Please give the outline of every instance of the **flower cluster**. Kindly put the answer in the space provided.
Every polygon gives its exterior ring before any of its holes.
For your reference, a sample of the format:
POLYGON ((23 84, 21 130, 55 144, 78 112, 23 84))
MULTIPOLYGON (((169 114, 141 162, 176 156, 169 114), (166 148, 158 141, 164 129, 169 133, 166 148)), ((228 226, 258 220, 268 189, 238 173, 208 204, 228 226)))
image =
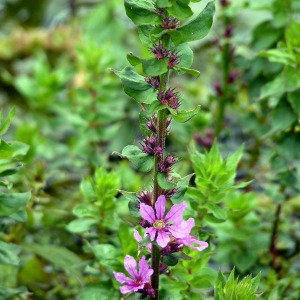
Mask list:
MULTIPOLYGON (((182 251, 184 246, 188 247, 197 251, 202 251, 208 247, 208 243, 196 239, 196 237, 191 235, 191 231, 195 224, 194 219, 190 217, 187 221, 183 219, 183 214, 187 206, 186 201, 179 204, 174 204, 166 214, 166 197, 163 195, 159 196, 155 203, 154 208, 149 204, 151 196, 147 193, 142 193, 139 197, 141 201, 140 206, 140 213, 142 218, 142 222, 148 225, 145 226, 145 236, 149 235, 151 242, 155 242, 161 248, 160 253, 163 256, 176 252, 182 251)), ((139 262, 139 267, 137 270, 137 263, 132 256, 127 255, 125 258, 124 265, 125 268, 132 278, 128 278, 124 273, 113 272, 116 280, 125 285, 120 288, 121 293, 138 292, 150 296, 154 293, 149 282, 153 271, 148 264, 143 256, 139 262)), ((140 235, 137 230, 134 230, 134 236, 138 243, 142 242, 143 239, 140 235)), ((167 266, 161 263, 161 272, 165 272, 167 270, 167 266)), ((150 242, 146 247, 151 251, 152 247, 150 242)))
POLYGON ((141 259, 138 264, 138 269, 137 267, 137 263, 133 257, 127 254, 124 261, 124 266, 126 270, 132 278, 127 277, 126 275, 120 272, 113 272, 116 279, 118 281, 122 284, 125 283, 125 285, 120 287, 120 292, 124 294, 131 292, 137 292, 142 293, 146 295, 152 296, 154 292, 149 283, 150 277, 153 273, 153 270, 149 266, 144 256, 141 259))
MULTIPOLYGON (((157 44, 150 48, 150 52, 154 54, 155 58, 159 60, 162 59, 168 58, 169 59, 168 63, 168 67, 171 68, 172 68, 179 64, 180 60, 180 56, 176 53, 164 48, 162 44, 157 44)), ((150 84, 152 85, 151 82, 150 84)))
POLYGON ((158 166, 158 171, 161 172, 168 174, 170 174, 172 170, 171 167, 177 162, 178 158, 174 156, 169 154, 164 160, 163 163, 159 163, 158 166))
POLYGON ((159 92, 157 96, 158 100, 164 105, 168 105, 170 108, 174 109, 178 109, 181 104, 181 103, 179 100, 179 98, 176 92, 174 92, 174 89, 170 89, 169 87, 165 93, 163 92, 159 92))
POLYGON ((143 139, 142 151, 145 153, 153 155, 161 155, 163 154, 163 150, 161 147, 157 146, 157 142, 155 136, 151 136, 143 139))

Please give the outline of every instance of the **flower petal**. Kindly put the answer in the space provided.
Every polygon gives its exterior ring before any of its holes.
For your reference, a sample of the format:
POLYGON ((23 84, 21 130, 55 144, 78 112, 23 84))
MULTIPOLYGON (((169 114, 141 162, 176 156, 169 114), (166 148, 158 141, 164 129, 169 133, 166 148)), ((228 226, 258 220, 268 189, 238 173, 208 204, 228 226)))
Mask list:
POLYGON ((182 227, 179 225, 168 225, 164 228, 167 230, 176 238, 184 238, 188 236, 186 228, 182 227))
POLYGON ((124 266, 127 271, 132 277, 134 279, 136 279, 138 275, 136 268, 137 267, 137 263, 133 257, 129 255, 126 255, 124 261, 124 266))
POLYGON ((115 279, 122 284, 126 282, 127 283, 131 281, 133 280, 127 277, 126 276, 126 275, 120 272, 113 272, 115 279))
POLYGON ((146 227, 146 234, 147 232, 150 236, 150 240, 153 241, 154 241, 156 234, 157 230, 156 229, 152 227, 148 227, 147 229, 146 227))
POLYGON ((140 211, 142 218, 151 223, 154 223, 156 219, 155 220, 155 215, 154 211, 152 207, 143 203, 141 203, 140 206, 140 211))
POLYGON ((144 283, 146 283, 150 281, 150 277, 153 273, 153 269, 150 268, 145 258, 145 256, 143 256, 139 262, 139 275, 141 279, 144 283))
POLYGON ((183 220, 180 225, 180 227, 184 228, 187 234, 188 235, 189 235, 191 231, 195 224, 195 222, 193 218, 189 218, 187 221, 183 220))
POLYGON ((200 241, 191 236, 181 239, 178 239, 178 242, 181 243, 186 246, 197 251, 201 251, 207 248, 210 245, 206 242, 202 241, 200 241), (191 244, 197 244, 201 247, 196 247, 191 244))
POLYGON ((158 231, 158 232, 156 241, 159 246, 163 248, 166 247, 170 240, 170 236, 163 230, 162 230, 158 231))
POLYGON ((134 237, 135 239, 139 244, 142 240, 142 238, 139 233, 135 228, 134 230, 134 237))
POLYGON ((186 202, 181 202, 183 203, 173 205, 170 210, 167 214, 164 220, 166 222, 173 222, 173 224, 177 224, 182 222, 183 218, 183 213, 187 206, 186 202))
POLYGON ((144 283, 138 284, 136 282, 132 281, 132 282, 125 285, 121 287, 120 286, 120 291, 123 295, 124 294, 131 292, 136 292, 140 289, 143 289, 144 287, 144 283))
POLYGON ((162 195, 158 197, 156 203, 155 202, 156 218, 158 220, 162 220, 165 212, 166 203, 166 199, 164 195, 162 195))

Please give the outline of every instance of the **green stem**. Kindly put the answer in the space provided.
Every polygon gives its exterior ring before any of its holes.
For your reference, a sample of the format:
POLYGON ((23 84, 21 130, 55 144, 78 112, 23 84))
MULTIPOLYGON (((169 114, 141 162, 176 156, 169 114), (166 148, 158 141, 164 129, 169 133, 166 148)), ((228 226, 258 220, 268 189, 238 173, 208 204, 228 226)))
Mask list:
MULTIPOLYGON (((224 46, 222 58, 223 72, 222 97, 221 95, 218 100, 219 100, 217 116, 216 120, 215 135, 216 138, 219 138, 220 133, 222 130, 223 126, 226 107, 228 100, 228 86, 229 88, 228 81, 227 82, 230 72, 230 44, 227 40, 224 46)), ((228 23, 228 20, 225 22, 228 23)))
MULTIPOLYGON (((152 243, 151 266, 154 272, 151 278, 151 284, 154 291, 154 297, 151 298, 157 300, 159 299, 159 285, 160 265, 161 257, 160 250, 158 246, 152 243)), ((168 114, 167 109, 163 109, 158 112, 157 117, 157 128, 156 135, 157 145, 163 149, 165 149, 166 129, 166 122, 168 114)), ((163 163, 164 159, 164 155, 160 155, 155 157, 154 179, 153 198, 153 209, 155 209, 155 203, 157 199, 162 193, 162 189, 159 185, 157 180, 158 172, 158 164, 163 163)), ((169 79, 169 71, 160 76, 160 92, 165 92, 166 90, 169 79)), ((165 34, 162 38, 162 43, 164 47, 168 49, 170 44, 170 36, 165 34)))

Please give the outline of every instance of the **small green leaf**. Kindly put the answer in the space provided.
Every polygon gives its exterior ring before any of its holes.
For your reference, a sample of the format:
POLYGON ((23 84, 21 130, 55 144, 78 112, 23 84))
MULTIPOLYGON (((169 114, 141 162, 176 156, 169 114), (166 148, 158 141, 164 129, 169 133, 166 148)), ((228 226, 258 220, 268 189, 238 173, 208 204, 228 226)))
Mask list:
POLYGON ((285 90, 284 83, 284 79, 282 75, 283 74, 279 74, 274 80, 270 81, 261 88, 260 97, 260 99, 263 99, 272 96, 276 96, 280 97, 282 93, 283 94, 285 90))
POLYGON ((19 246, 12 244, 10 244, 0 241, 0 264, 7 265, 15 265, 15 266, 19 265, 19 264, 20 258, 19 260, 18 254, 20 253, 21 249, 19 246))
POLYGON ((184 196, 186 191, 189 184, 189 182, 191 178, 194 174, 190 174, 181 179, 177 182, 177 190, 175 194, 173 195, 171 199, 174 204, 178 204, 182 202, 184 196))
POLYGON ((79 218, 89 217, 96 218, 98 217, 99 213, 99 211, 92 205, 88 203, 81 203, 77 205, 76 205, 74 209, 72 211, 73 214, 79 218))
POLYGON ((23 294, 27 292, 27 291, 26 287, 22 286, 22 287, 15 288, 11 288, 0 286, 0 299, 5 300, 9 300, 14 298, 11 297, 17 296, 21 294, 23 294))
POLYGON ((211 203, 207 203, 204 205, 202 205, 202 207, 207 208, 209 212, 210 212, 214 215, 213 216, 220 220, 226 220, 227 216, 227 211, 223 208, 222 208, 215 204, 211 203))
POLYGON ((149 2, 141 0, 137 1, 138 0, 125 0, 124 3, 127 16, 137 25, 158 24, 160 23, 160 19, 159 16, 155 13, 154 8, 149 2))
POLYGON ((0 155, 1 159, 11 159, 13 157, 14 151, 13 147, 7 143, 3 140, 0 139, 0 155))
POLYGON ((186 122, 196 115, 197 115, 200 110, 200 105, 198 106, 192 110, 188 110, 186 111, 184 110, 180 111, 176 111, 176 113, 175 114, 172 110, 172 118, 176 121, 181 123, 185 123, 186 122))
POLYGON ((9 216, 21 210, 24 210, 25 207, 29 201, 31 196, 30 192, 25 192, 27 193, 14 193, 8 194, 4 193, 0 193, 0 216, 9 216))
POLYGON ((128 207, 131 215, 138 218, 141 216, 140 211, 138 208, 138 207, 140 204, 138 200, 130 200, 128 204, 128 207))
POLYGON ((148 172, 153 168, 154 164, 154 157, 146 153, 143 153, 141 149, 138 147, 133 145, 129 145, 124 148, 121 155, 127 158, 137 167, 139 171, 144 172, 148 172))
POLYGON ((182 73, 187 73, 197 78, 200 76, 200 72, 196 70, 192 69, 185 68, 183 67, 177 66, 172 69, 176 70, 179 74, 182 73))
POLYGON ((288 100, 292 107, 295 113, 297 114, 298 118, 298 122, 300 122, 300 100, 299 102, 300 96, 300 90, 298 90, 294 92, 288 94, 288 100))
POLYGON ((67 230, 74 233, 82 233, 88 231, 92 229, 97 225, 99 221, 97 219, 91 218, 79 218, 81 219, 76 219, 69 223, 66 227, 67 230))
POLYGON ((177 265, 177 264, 179 260, 176 256, 172 254, 167 254, 169 255, 165 255, 163 258, 163 262, 167 265, 169 266, 173 266, 177 265))
POLYGON ((12 108, 9 113, 7 117, 3 123, 2 122, 2 110, 0 113, 0 136, 4 134, 8 129, 10 125, 10 123, 15 114, 15 108, 12 108))
POLYGON ((168 175, 166 173, 158 172, 157 177, 157 181, 160 187, 166 190, 169 190, 174 188, 175 186, 176 188, 176 183, 170 182, 168 179, 168 175))
POLYGON ((168 13, 175 17, 182 20, 190 17, 194 14, 193 13, 190 7, 186 4, 179 1, 175 2, 173 2, 171 7, 167 8, 168 13))
POLYGON ((141 64, 141 59, 135 55, 131 52, 127 54, 127 59, 129 63, 133 66, 137 66, 137 65, 141 64))
POLYGON ((299 68, 295 67, 287 66, 284 69, 283 74, 285 87, 285 91, 290 92, 296 91, 296 90, 300 88, 300 83, 299 68))
POLYGON ((162 8, 171 7, 172 5, 172 4, 171 0, 157 0, 156 2, 157 7, 162 8))
POLYGON ((113 70, 115 74, 119 76, 123 84, 125 93, 140 103, 146 103, 150 104, 151 103, 155 100, 157 99, 157 93, 153 88, 152 86, 145 82, 145 78, 134 71, 132 67, 127 67, 121 71, 119 71, 113 70))
POLYGON ((142 26, 138 26, 138 31, 139 37, 142 43, 146 45, 151 45, 150 33, 153 29, 154 27, 150 25, 140 25, 142 26))
POLYGON ((143 70, 148 76, 158 76, 168 71, 168 59, 162 59, 151 58, 147 59, 141 59, 143 70))
POLYGON ((204 9, 196 18, 179 28, 175 31, 171 32, 171 37, 175 45, 178 45, 182 43, 193 41, 201 39, 207 35, 212 25, 214 12, 215 11, 214 2, 209 2, 204 9))

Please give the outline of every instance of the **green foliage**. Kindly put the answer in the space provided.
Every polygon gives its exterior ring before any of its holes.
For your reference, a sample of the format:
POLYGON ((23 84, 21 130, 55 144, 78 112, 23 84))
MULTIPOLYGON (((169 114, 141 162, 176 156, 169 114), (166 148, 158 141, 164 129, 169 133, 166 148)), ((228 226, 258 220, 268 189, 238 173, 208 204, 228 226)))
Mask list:
POLYGON ((241 147, 224 161, 215 142, 208 153, 204 154, 197 152, 191 154, 191 157, 196 176, 195 182, 196 184, 196 188, 188 188, 188 194, 191 199, 191 204, 197 211, 201 211, 202 217, 211 222, 222 222, 226 220, 227 216, 227 212, 217 204, 224 202, 224 200, 228 197, 228 193, 237 189, 247 186, 251 182, 245 182, 237 184, 234 183, 236 174, 237 167, 242 155, 243 147, 241 147))
POLYGON ((234 268, 230 274, 227 281, 221 271, 219 271, 215 284, 214 299, 217 300, 223 300, 232 299, 237 300, 241 299, 250 300, 258 299, 260 296, 260 294, 257 294, 257 290, 260 280, 260 274, 253 278, 250 276, 245 277, 240 281, 234 277, 234 268))

